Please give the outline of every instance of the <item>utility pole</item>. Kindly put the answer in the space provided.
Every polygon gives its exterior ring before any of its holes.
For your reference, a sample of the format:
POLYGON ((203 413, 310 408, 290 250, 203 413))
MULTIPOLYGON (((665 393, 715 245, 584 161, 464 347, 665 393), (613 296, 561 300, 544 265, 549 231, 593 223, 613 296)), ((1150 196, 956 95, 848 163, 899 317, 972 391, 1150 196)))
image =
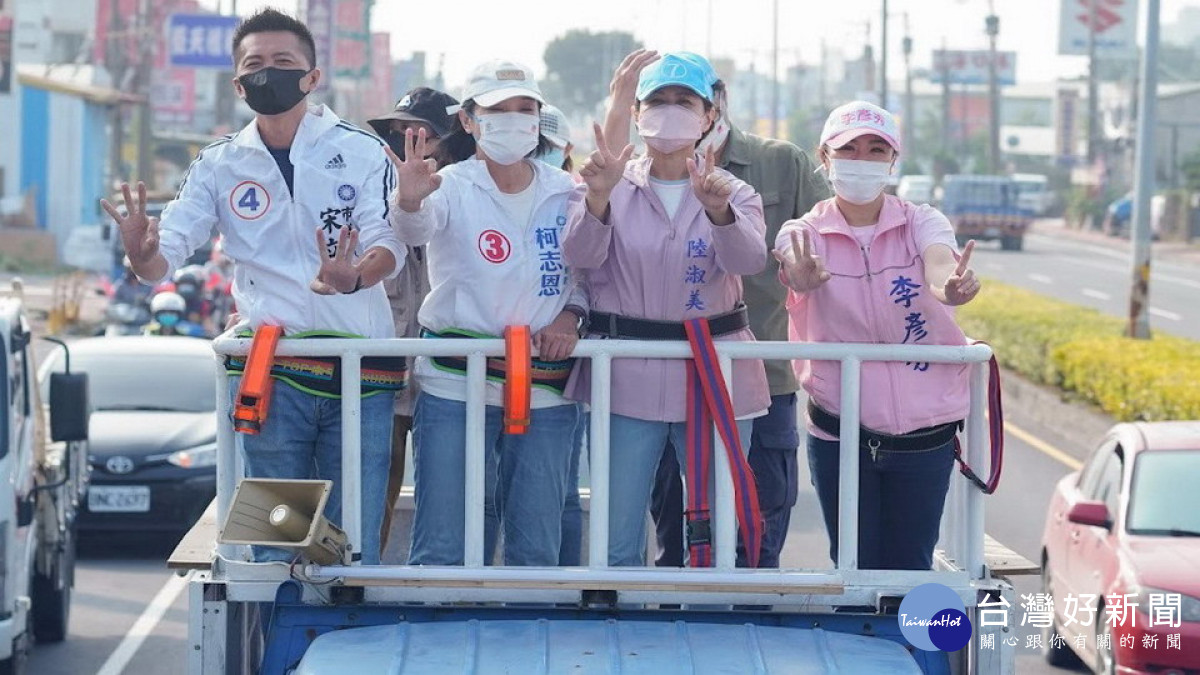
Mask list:
MULTIPOLYGON (((126 43, 118 9, 119 2, 111 2, 109 8, 107 39, 105 46, 105 65, 111 75, 116 88, 121 88, 124 84, 126 72, 126 43)), ((105 186, 106 194, 118 183, 129 178, 123 173, 122 158, 124 139, 124 122, 125 106, 119 103, 110 108, 112 131, 109 164, 109 184, 105 186)))
POLYGON ((942 85, 942 121, 943 133, 941 137, 943 154, 948 157, 951 149, 951 94, 949 61, 945 37, 942 42, 942 51, 943 57, 940 66, 942 85))
POLYGON ((997 40, 999 29, 999 17, 995 14, 993 2, 989 0, 989 14, 985 20, 985 29, 989 39, 989 63, 988 68, 989 90, 989 115, 990 121, 988 151, 990 173, 997 175, 1001 173, 1000 120, 1000 100, 997 67, 997 40))
POLYGON ((828 83, 828 59, 826 42, 823 38, 820 43, 821 55, 821 59, 819 85, 819 105, 824 111, 828 97, 827 87, 828 83))
POLYGON ((772 85, 771 108, 771 138, 779 138, 779 125, 778 121, 779 105, 779 74, 778 70, 779 54, 778 46, 779 36, 779 0, 773 0, 772 49, 772 85))
POLYGON ((1151 271, 1151 244, 1150 205, 1155 186, 1155 162, 1157 115, 1157 62, 1159 42, 1160 0, 1147 0, 1145 43, 1141 71, 1139 101, 1139 115, 1136 142, 1136 171, 1134 181, 1134 201, 1131 228, 1132 254, 1132 282, 1130 295, 1128 336, 1139 339, 1150 339, 1149 315, 1149 287, 1151 271))
POLYGON ((713 21, 713 0, 708 1, 707 23, 706 46, 705 56, 711 60, 713 54, 712 49, 713 21))
POLYGON ((1089 0, 1088 35, 1088 57, 1089 61, 1088 82, 1088 109, 1087 132, 1087 161, 1089 165, 1093 165, 1097 157, 1098 97, 1098 87, 1096 61, 1096 13, 1095 8, 1097 0, 1089 0))
POLYGON ((888 0, 882 0, 882 15, 880 69, 880 106, 886 110, 888 103, 888 0))
POLYGON ((913 147, 914 137, 915 112, 912 86, 913 82, 912 78, 911 57, 913 42, 909 34, 908 17, 907 12, 904 17, 905 29, 905 35, 902 41, 905 69, 905 85, 903 127, 902 134, 903 144, 909 147, 913 147))
POLYGON ((139 181, 144 181, 150 188, 155 188, 152 166, 152 113, 150 80, 152 71, 151 51, 157 43, 156 36, 150 27, 152 20, 151 14, 153 8, 149 0, 140 0, 137 25, 135 36, 138 56, 136 76, 137 90, 143 99, 138 108, 137 167, 136 173, 139 181))

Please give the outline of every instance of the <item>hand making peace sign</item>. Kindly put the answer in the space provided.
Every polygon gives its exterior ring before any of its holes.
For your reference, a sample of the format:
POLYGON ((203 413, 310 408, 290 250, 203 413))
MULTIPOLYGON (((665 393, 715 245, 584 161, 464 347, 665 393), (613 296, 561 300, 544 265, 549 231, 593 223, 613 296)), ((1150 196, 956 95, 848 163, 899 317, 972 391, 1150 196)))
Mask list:
POLYGON ((603 131, 599 124, 593 124, 596 145, 596 149, 588 158, 580 170, 579 174, 587 186, 589 202, 593 197, 598 201, 606 203, 612 191, 622 178, 625 167, 633 153, 633 146, 627 144, 619 154, 614 154, 606 144, 603 131))

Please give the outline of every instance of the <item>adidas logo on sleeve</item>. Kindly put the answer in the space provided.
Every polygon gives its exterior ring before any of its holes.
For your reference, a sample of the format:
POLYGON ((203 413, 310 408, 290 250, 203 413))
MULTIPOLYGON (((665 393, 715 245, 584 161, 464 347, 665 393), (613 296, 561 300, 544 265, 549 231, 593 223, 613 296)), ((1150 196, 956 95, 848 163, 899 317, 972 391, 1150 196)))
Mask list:
POLYGON ((340 152, 326 163, 324 168, 332 170, 343 169, 346 165, 340 152))

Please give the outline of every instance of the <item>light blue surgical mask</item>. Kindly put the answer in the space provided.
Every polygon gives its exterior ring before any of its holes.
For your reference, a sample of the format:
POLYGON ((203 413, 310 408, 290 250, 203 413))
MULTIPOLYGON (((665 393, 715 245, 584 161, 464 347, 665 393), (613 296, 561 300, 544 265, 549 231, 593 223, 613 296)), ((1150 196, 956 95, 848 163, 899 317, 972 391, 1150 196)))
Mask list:
POLYGON ((180 323, 181 317, 177 314, 173 312, 163 312, 156 317, 158 322, 161 325, 165 327, 173 327, 180 323))
POLYGON ((555 146, 536 158, 541 161, 557 169, 562 169, 566 158, 565 149, 555 146))

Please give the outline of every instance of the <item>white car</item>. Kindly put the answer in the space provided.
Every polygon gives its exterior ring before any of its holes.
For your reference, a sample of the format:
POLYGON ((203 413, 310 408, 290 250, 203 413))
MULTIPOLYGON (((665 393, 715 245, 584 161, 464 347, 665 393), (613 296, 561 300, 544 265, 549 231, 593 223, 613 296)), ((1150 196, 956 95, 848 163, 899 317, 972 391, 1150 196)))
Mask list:
POLYGON ((1021 209, 1028 211, 1037 216, 1045 216, 1050 210, 1053 205, 1055 197, 1054 193, 1049 189, 1047 176, 1038 174, 1013 174, 1012 178, 1017 182, 1018 190, 1018 204, 1021 209))
POLYGON ((896 195, 902 199, 918 204, 927 204, 934 201, 934 180, 932 176, 926 175, 908 175, 901 177, 896 195))

